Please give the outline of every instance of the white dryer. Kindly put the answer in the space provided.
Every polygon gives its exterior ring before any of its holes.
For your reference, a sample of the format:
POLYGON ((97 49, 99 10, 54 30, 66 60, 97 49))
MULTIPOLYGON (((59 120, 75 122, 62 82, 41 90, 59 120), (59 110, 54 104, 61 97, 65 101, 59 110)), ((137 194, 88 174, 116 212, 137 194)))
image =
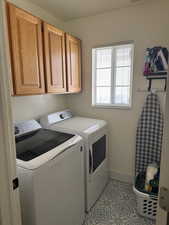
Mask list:
POLYGON ((17 171, 19 179, 19 184, 23 222, 23 225, 80 225, 83 223, 85 215, 84 210, 84 151, 83 152, 84 145, 81 137, 77 135, 71 135, 66 133, 43 129, 41 127, 36 121, 32 120, 21 123, 15 125, 16 152, 17 156, 17 171))
POLYGON ((85 202, 85 208, 87 213, 99 197, 103 191, 108 181, 108 136, 107 125, 106 121, 82 117, 73 116, 72 112, 69 110, 65 110, 65 111, 53 113, 42 117, 40 120, 41 125, 46 128, 73 134, 78 134, 84 139, 85 145, 85 197, 86 195, 85 202))

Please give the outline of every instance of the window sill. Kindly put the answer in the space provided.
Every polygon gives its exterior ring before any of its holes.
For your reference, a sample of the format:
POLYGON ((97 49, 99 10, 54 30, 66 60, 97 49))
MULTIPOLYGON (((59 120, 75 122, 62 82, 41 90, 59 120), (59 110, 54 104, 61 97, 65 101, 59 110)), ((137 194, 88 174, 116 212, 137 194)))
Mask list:
POLYGON ((92 104, 92 107, 98 108, 109 109, 118 109, 127 110, 131 110, 132 106, 130 105, 126 105, 128 106, 124 105, 106 105, 102 104, 104 105, 100 104, 92 104))

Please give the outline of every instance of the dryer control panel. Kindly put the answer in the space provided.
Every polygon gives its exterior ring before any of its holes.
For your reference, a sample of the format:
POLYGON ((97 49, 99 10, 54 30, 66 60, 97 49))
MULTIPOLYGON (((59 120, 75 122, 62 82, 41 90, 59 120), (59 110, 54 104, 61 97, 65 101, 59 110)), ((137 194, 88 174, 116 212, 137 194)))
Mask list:
POLYGON ((62 121, 70 118, 74 116, 73 115, 71 111, 69 110, 66 110, 62 111, 54 113, 44 116, 41 118, 40 119, 40 123, 43 127, 47 127, 51 125, 62 121))

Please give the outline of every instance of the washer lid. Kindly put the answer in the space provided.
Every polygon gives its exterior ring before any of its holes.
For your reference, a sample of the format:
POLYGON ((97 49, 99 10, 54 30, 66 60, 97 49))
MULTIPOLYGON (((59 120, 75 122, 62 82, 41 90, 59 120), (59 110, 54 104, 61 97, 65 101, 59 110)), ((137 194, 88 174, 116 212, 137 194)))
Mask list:
POLYGON ((58 147, 53 148, 49 151, 38 156, 39 157, 33 158, 34 159, 28 161, 24 161, 20 159, 18 159, 16 160, 17 164, 17 167, 19 167, 30 170, 34 170, 37 169, 47 163, 52 160, 55 160, 58 156, 62 154, 66 151, 69 151, 69 149, 79 145, 79 146, 83 145, 82 138, 78 135, 76 135, 74 136, 68 140, 57 146, 58 147))
POLYGON ((29 161, 43 154, 60 145, 73 137, 75 135, 63 133, 51 130, 44 129, 40 129, 27 134, 26 134, 23 136, 17 137, 15 138, 16 142, 16 151, 17 159, 20 159, 24 161, 29 161))

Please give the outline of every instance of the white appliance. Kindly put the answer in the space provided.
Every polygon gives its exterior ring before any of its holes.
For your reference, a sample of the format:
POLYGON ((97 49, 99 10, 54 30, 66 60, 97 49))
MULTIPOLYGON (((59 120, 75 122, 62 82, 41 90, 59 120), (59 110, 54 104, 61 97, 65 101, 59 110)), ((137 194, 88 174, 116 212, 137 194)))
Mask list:
POLYGON ((23 220, 23 225, 80 225, 83 223, 85 214, 84 210, 84 145, 81 137, 77 135, 72 135, 55 131, 44 129, 34 120, 18 124, 15 125, 15 133, 17 156, 17 170, 19 181, 22 214, 23 220))
POLYGON ((84 139, 85 145, 85 204, 85 208, 87 212, 89 211, 101 194, 105 187, 108 181, 108 161, 107 157, 108 143, 107 124, 105 121, 82 117, 73 116, 71 111, 65 109, 65 111, 53 113, 45 116, 40 119, 40 122, 43 127, 54 130, 75 134, 79 134, 84 139))

